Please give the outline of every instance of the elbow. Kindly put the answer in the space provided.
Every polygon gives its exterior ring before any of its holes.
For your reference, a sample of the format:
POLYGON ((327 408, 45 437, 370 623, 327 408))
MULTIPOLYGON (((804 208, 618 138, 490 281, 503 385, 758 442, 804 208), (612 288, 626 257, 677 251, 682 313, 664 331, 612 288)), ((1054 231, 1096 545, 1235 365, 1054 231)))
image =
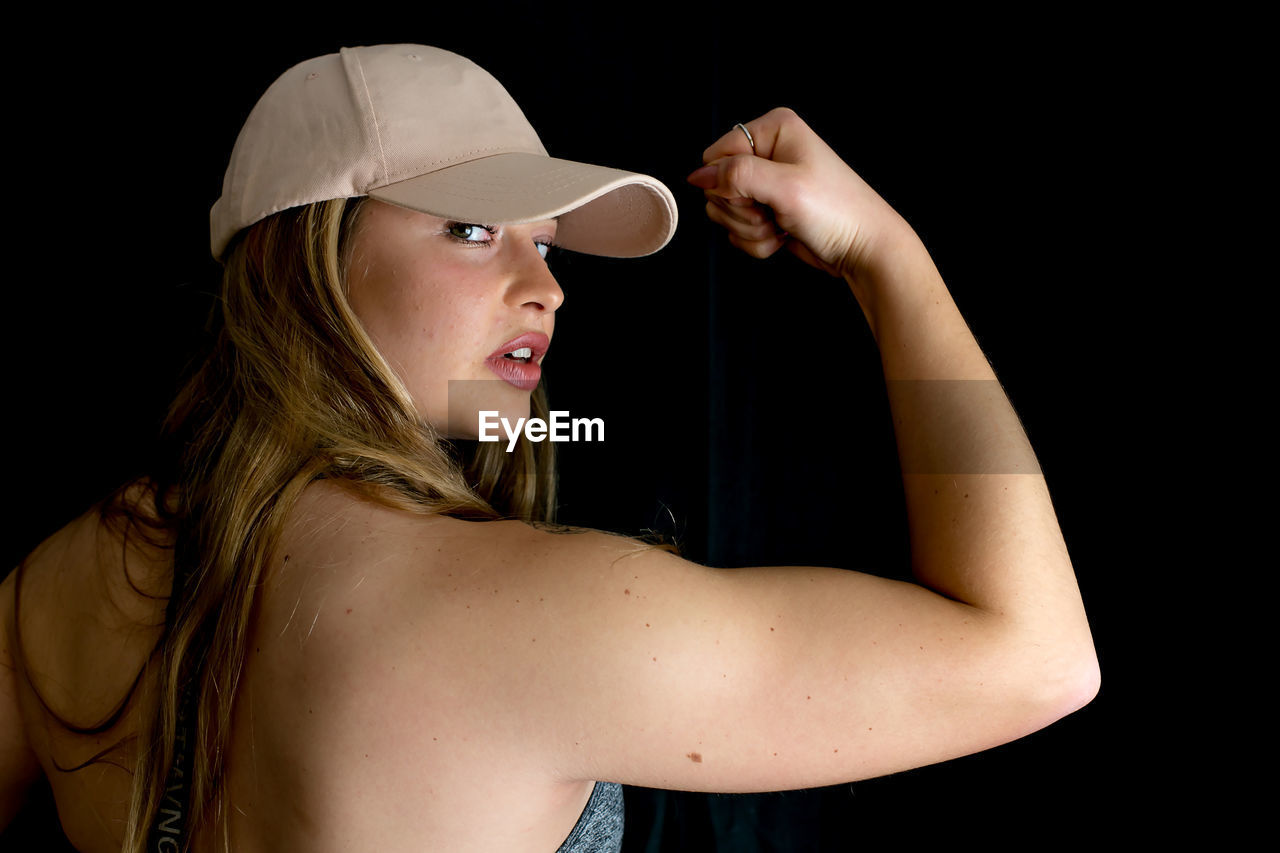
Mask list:
POLYGON ((1076 703, 1069 712, 1080 709, 1091 702, 1097 695, 1100 689, 1100 668, 1096 652, 1090 643, 1086 657, 1082 662, 1076 683, 1077 691, 1075 695, 1076 703))
POLYGON ((1015 638, 1008 637, 998 661, 990 664, 983 681, 989 684, 1000 683, 999 694, 989 695, 983 714, 996 728, 998 739, 991 743, 1004 743, 1047 727, 1087 706, 1098 694, 1100 686, 1100 667, 1091 639, 1087 632, 1070 638, 1062 636, 1031 636, 1021 633, 1015 638))
POLYGON ((1003 635, 1017 673, 1011 689, 1021 692, 1021 700, 1031 716, 1029 721, 1044 726, 1078 711, 1093 701, 1100 689, 1100 667, 1090 628, 1082 610, 1077 607, 1075 612, 1051 617, 1039 615, 1034 620, 1018 620, 1009 632, 1003 635))
POLYGON ((1042 664, 1032 686, 1033 700, 1043 716, 1043 725, 1047 725, 1079 710, 1091 702, 1098 694, 1100 687, 1100 667, 1092 643, 1088 642, 1081 648, 1055 655, 1042 664))
POLYGON ((1061 716, 1065 716, 1082 708, 1096 697, 1100 688, 1100 670, 1096 655, 1091 647, 1086 655, 1082 656, 1081 660, 1075 665, 1069 677, 1065 681, 1060 700, 1061 716))

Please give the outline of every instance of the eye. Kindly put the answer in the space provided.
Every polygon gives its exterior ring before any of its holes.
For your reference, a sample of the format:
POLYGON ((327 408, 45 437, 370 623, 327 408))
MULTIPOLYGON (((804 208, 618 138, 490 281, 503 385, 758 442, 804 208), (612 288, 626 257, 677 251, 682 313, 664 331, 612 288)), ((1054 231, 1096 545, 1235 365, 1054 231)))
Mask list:
POLYGON ((552 249, 552 243, 540 241, 535 241, 535 244, 539 253, 544 260, 547 259, 552 249))
POLYGON ((454 238, 464 242, 473 243, 486 243, 491 242, 496 231, 495 227, 485 226, 476 224, 456 222, 448 225, 446 231, 454 238))

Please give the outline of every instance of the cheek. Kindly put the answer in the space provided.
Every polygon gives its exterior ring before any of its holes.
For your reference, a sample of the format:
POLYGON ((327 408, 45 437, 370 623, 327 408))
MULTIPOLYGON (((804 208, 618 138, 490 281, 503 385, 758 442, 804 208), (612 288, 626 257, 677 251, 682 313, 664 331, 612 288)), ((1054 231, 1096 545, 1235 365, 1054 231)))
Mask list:
MULTIPOLYGON (((424 292, 413 307, 412 314, 415 320, 417 341, 443 364, 456 364, 473 360, 484 345, 486 337, 482 320, 486 307, 484 299, 463 288, 445 287, 424 292)), ((480 359, 488 353, 479 353, 480 359)))
POLYGON ((353 309, 381 351, 398 363, 415 362, 430 349, 449 349, 469 329, 466 320, 473 301, 464 289, 449 285, 447 275, 427 278, 403 274, 395 267, 382 266, 352 285, 351 302, 353 309))
POLYGON ((482 291, 466 275, 456 274, 451 279, 440 276, 405 283, 383 307, 383 336, 374 340, 409 388, 422 414, 434 419, 448 406, 449 380, 493 379, 483 361, 498 343, 487 320, 493 308, 482 291))

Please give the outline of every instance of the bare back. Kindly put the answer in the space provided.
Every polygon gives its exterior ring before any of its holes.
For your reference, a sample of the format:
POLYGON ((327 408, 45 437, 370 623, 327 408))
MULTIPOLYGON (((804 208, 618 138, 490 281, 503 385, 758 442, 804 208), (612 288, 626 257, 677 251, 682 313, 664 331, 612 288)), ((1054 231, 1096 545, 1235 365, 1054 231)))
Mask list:
MULTIPOLYGON (((491 684, 492 656, 502 654, 505 598, 490 588, 503 572, 519 572, 517 562, 496 557, 507 522, 484 524, 411 516, 380 508, 323 483, 308 490, 292 517, 260 591, 232 729, 226 788, 232 850, 354 849, 554 851, 573 828, 592 790, 592 780, 561 778, 530 750, 510 708, 511 687, 491 684), (407 599, 440 603, 405 613, 407 599), (408 582, 435 592, 423 598, 402 588, 408 582), (414 680, 405 690, 397 670, 414 680), (420 679, 424 660, 432 678, 420 679)), ((130 776, 124 770, 134 757, 128 741, 153 710, 152 673, 146 666, 164 619, 164 598, 147 599, 127 586, 119 539, 91 513, 55 534, 24 565, 20 614, 27 668, 14 679, 20 712, 34 754, 51 782, 63 827, 72 843, 84 851, 119 850, 128 806, 130 776), (128 691, 140 670, 143 676, 120 722, 97 736, 78 735, 63 728, 35 696, 33 682, 51 709, 77 726, 98 723, 128 691), (109 759, 74 772, 61 772, 122 741, 126 745, 109 759)), ((149 593, 170 583, 164 552, 128 551, 132 580, 149 593)), ((209 821, 196 832, 195 851, 219 849, 209 821)), ((5 625, 12 625, 14 574, 3 585, 5 625)))

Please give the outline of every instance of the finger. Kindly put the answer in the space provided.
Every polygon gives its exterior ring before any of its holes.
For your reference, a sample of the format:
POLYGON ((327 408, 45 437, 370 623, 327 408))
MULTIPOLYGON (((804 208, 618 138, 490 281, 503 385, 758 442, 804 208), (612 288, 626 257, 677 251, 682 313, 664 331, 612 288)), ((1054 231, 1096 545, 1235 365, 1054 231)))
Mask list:
POLYGON ((713 202, 707 202, 707 214, 709 219, 724 228, 732 235, 746 242, 754 242, 768 240, 778 235, 779 231, 775 223, 770 221, 753 224, 747 224, 735 219, 725 210, 713 202))
POLYGON ((748 199, 773 208, 779 207, 775 200, 789 201, 793 191, 790 187, 792 175, 797 167, 783 163, 777 163, 760 157, 738 155, 724 158, 704 166, 689 175, 687 181, 708 193, 726 199, 748 199))
POLYGON ((748 255, 760 259, 768 258, 788 243, 788 239, 783 235, 775 234, 760 240, 749 240, 730 232, 728 238, 730 243, 748 255))
POLYGON ((755 226, 774 221, 773 212, 765 207, 745 198, 727 199, 707 193, 705 199, 721 208, 727 216, 745 225, 755 226))
MULTIPOLYGON (((758 155, 758 144, 754 150, 751 142, 741 128, 736 125, 703 151, 702 159, 705 164, 724 157, 740 155, 758 155)), ((742 122, 754 139, 755 131, 751 126, 751 122, 742 122)))
POLYGON ((771 110, 762 116, 742 123, 749 131, 755 143, 754 150, 745 133, 736 126, 730 129, 703 152, 703 162, 708 163, 721 158, 739 155, 753 155, 767 159, 773 159, 777 142, 785 125, 794 124, 799 118, 790 108, 781 107, 771 110))

